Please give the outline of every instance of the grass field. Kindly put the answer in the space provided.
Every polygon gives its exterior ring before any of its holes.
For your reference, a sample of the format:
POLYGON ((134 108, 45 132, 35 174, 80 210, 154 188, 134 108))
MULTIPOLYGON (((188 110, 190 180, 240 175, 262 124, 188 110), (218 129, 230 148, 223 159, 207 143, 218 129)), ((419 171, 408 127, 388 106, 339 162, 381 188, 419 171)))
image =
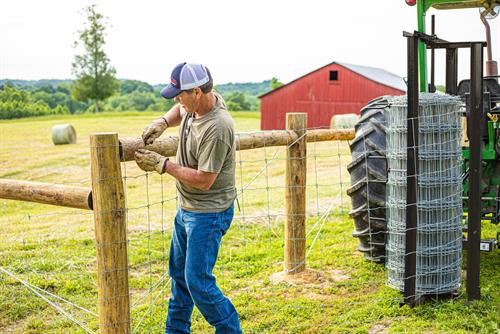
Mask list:
MULTIPOLYGON (((275 279, 283 269, 284 168, 285 148, 272 148, 244 151, 237 154, 237 182, 240 206, 232 226, 222 243, 216 270, 219 285, 231 299, 240 313, 243 328, 245 333, 498 333, 500 314, 500 257, 498 251, 481 254, 481 300, 468 305, 463 286, 459 298, 449 301, 429 302, 414 308, 400 307, 401 294, 385 285, 385 272, 383 266, 366 262, 356 250, 357 240, 351 237, 352 223, 348 216, 349 199, 345 194, 349 179, 345 166, 350 160, 348 149, 344 142, 308 144, 307 234, 307 265, 312 273, 301 282, 283 282, 275 279)), ((92 212, 23 202, 0 200, 0 267, 13 274, 13 277, 0 270, 0 333, 75 333, 98 332, 95 249, 92 212), (38 294, 60 308, 59 312, 38 294), (72 318, 84 325, 77 325, 72 318), (72 303, 62 302, 58 297, 72 303)), ((94 132, 118 132, 120 136, 139 136, 145 126, 159 113, 121 113, 0 121, 0 178, 5 178, 77 185, 91 187, 88 134, 94 132), (78 133, 77 145, 52 145, 50 129, 54 124, 71 123, 78 133)), ((126 186, 128 217, 129 280, 132 310, 132 328, 138 333, 161 333, 169 295, 169 289, 166 265, 172 220, 176 206, 174 181, 170 177, 144 173, 132 162, 121 165, 126 186)), ((259 113, 233 113, 237 132, 258 131, 260 124, 259 113)), ((211 328, 195 309, 192 328, 194 333, 211 333, 211 328)), ((496 229, 490 224, 484 224, 484 237, 493 237, 496 229)), ((177 134, 172 128, 167 134, 177 134)))

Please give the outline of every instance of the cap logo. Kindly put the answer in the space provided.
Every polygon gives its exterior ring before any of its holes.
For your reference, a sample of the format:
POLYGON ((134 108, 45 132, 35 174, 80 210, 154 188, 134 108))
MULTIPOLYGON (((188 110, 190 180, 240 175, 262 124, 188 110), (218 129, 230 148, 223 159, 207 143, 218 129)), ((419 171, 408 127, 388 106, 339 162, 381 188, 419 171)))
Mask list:
POLYGON ((175 86, 177 86, 177 81, 173 78, 171 78, 171 84, 175 86))

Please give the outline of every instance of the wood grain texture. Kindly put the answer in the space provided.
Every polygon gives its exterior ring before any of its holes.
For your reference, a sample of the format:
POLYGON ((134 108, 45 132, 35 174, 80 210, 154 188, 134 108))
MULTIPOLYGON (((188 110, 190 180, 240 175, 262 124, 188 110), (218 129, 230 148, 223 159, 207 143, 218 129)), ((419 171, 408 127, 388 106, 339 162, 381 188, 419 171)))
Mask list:
POLYGON ((139 149, 147 149, 156 152, 165 156, 175 156, 177 150, 179 138, 176 136, 162 136, 162 137, 154 141, 154 143, 150 145, 145 146, 142 138, 120 138, 119 142, 120 144, 120 158, 122 162, 129 161, 134 161, 134 153, 139 149))
MULTIPOLYGON (((282 146, 286 146, 294 142, 298 137, 294 131, 280 130, 282 131, 266 131, 251 133, 238 133, 235 137, 236 150, 244 150, 261 148, 265 147, 282 146)), ((134 152, 141 148, 145 148, 161 154, 165 156, 175 156, 178 144, 178 136, 168 136, 157 140, 151 145, 145 146, 141 138, 120 138, 120 153, 121 161, 130 161, 134 160, 134 152)), ((340 130, 330 129, 321 129, 317 130, 311 130, 307 131, 307 142, 316 142, 338 140, 353 140, 355 135, 354 129, 344 129, 340 130)))
POLYGON ((130 308, 128 278, 127 239, 126 228, 126 213, 124 189, 121 172, 118 137, 116 133, 90 134, 91 167, 94 215, 96 240, 98 287, 98 293, 100 334, 122 333, 126 334, 130 333, 130 308))
POLYGON ((92 210, 92 193, 90 188, 45 183, 39 182, 25 181, 6 179, 0 179, 0 198, 40 203, 88 210, 92 210))
POLYGON ((306 243, 305 222, 306 197, 307 153, 307 141, 306 134, 307 114, 303 113, 288 113, 286 121, 287 130, 294 131, 297 135, 297 140, 287 148, 287 159, 285 171, 285 202, 286 210, 285 233, 285 272, 289 274, 295 274, 305 270, 305 247, 306 243))

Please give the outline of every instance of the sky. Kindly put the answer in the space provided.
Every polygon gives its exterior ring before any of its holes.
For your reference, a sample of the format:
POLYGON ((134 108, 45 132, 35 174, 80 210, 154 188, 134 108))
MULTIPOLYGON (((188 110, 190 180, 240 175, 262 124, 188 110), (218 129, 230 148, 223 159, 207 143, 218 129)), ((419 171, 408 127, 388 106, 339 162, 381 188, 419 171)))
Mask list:
MULTIPOLYGON (((335 61, 382 68, 401 76, 406 76, 406 40, 402 36, 402 30, 411 31, 416 29, 416 7, 410 7, 402 0, 359 0, 355 1, 323 0, 192 0, 188 1, 158 0, 128 1, 110 0, 93 1, 83 0, 0 0, 0 79, 72 79, 71 64, 78 50, 72 46, 85 22, 82 7, 93 3, 97 4, 97 9, 107 17, 110 25, 107 31, 105 50, 117 72, 117 77, 145 81, 151 84, 168 82, 172 68, 183 61, 202 63, 210 69, 216 85, 231 82, 258 82, 275 77, 286 83, 322 66, 335 61)), ((436 14, 436 32, 439 37, 451 41, 485 40, 484 27, 480 21, 477 9, 438 11, 431 9, 428 13, 428 28, 430 32, 430 14, 436 14)), ((493 45, 493 57, 500 63, 500 16, 490 21, 493 45)), ((468 51, 459 51, 459 77, 464 78, 469 76, 468 51)), ((444 83, 444 51, 439 51, 437 64, 436 84, 444 83)))

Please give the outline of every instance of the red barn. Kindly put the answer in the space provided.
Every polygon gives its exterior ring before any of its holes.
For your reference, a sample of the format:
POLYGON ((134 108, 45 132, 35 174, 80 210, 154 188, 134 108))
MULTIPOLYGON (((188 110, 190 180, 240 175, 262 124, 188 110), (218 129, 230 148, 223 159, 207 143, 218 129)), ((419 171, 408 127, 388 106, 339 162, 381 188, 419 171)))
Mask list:
POLYGON ((403 95, 406 90, 406 85, 402 78, 383 69, 342 63, 332 62, 272 91, 259 96, 261 103, 261 130, 278 130, 285 129, 285 115, 289 112, 306 112, 308 116, 308 128, 323 127, 329 127, 332 116, 338 114, 354 113, 358 114, 360 110, 368 101, 383 95, 403 95))

